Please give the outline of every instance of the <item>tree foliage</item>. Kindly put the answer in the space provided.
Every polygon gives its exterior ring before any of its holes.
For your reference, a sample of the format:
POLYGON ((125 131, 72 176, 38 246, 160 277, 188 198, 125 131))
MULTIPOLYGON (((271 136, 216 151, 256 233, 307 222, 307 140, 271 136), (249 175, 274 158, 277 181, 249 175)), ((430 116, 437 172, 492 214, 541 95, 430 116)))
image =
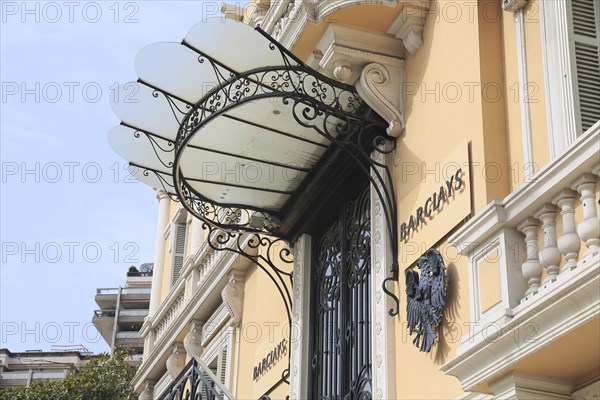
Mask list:
POLYGON ((130 352, 123 350, 116 350, 112 357, 105 353, 96 356, 84 367, 77 369, 73 368, 63 381, 35 381, 28 387, 19 387, 0 390, 0 400, 134 400, 136 396, 130 383, 137 369, 125 361, 130 352))

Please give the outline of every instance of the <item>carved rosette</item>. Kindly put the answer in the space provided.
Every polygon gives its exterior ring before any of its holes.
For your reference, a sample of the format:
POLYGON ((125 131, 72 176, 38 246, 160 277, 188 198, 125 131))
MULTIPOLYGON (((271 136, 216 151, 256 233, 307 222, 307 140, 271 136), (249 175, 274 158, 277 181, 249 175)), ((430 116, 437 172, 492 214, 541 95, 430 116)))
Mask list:
POLYGON ((235 326, 239 325, 242 319, 243 310, 244 288, 244 275, 239 272, 235 271, 230 275, 228 284, 225 287, 222 292, 222 298, 226 306, 235 326))
POLYGON ((194 320, 190 324, 190 331, 185 337, 183 343, 185 349, 187 353, 192 357, 199 357, 202 353, 203 349, 201 344, 202 340, 202 334, 203 322, 194 320))
POLYGON ((184 352, 185 350, 180 344, 175 344, 173 347, 173 352, 168 358, 166 362, 166 367, 172 379, 175 379, 183 369, 185 366, 185 356, 184 352))
POLYGON ((356 88, 361 97, 374 111, 385 119, 389 123, 387 133, 391 136, 398 137, 404 129, 404 114, 403 116, 404 105, 402 93, 402 81, 404 78, 404 60, 399 60, 396 66, 385 66, 379 63, 371 63, 365 66, 357 83, 356 88))

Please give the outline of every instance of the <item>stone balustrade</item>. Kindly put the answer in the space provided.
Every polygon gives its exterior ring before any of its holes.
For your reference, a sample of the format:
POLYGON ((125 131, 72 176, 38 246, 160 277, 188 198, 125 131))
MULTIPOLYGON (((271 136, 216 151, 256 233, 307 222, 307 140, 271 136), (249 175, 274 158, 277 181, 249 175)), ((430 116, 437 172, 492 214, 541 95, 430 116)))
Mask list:
POLYGON ((548 202, 543 204, 533 215, 525 218, 518 226, 518 230, 523 233, 528 255, 522 265, 522 272, 528 283, 528 289, 524 296, 523 301, 529 300, 542 289, 547 288, 560 277, 560 273, 591 265, 594 258, 598 258, 599 252, 600 220, 598 216, 598 205, 596 198, 597 175, 600 168, 596 166, 595 173, 587 172, 582 174, 572 182, 565 182, 558 188, 558 193, 552 197, 547 197, 548 202), (538 240, 539 236, 543 237, 543 244, 538 250, 538 240), (558 221, 562 226, 560 233, 556 227, 558 221), (541 286, 540 284, 545 271, 545 277, 541 286), (580 248, 585 248, 585 252, 580 252, 580 248))

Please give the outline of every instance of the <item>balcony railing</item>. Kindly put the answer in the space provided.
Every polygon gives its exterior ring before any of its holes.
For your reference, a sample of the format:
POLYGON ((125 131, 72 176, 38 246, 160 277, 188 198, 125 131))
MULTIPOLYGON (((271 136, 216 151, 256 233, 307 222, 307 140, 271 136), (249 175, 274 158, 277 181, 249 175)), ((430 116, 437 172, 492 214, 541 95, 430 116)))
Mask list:
POLYGON ((4 372, 0 373, 0 378, 3 380, 28 380, 29 378, 29 371, 6 371, 8 372, 4 372))
POLYGON ((122 332, 117 332, 117 336, 116 334, 117 339, 140 339, 141 337, 141 335, 139 331, 120 331, 122 332))
POLYGON ((127 272, 127 277, 151 277, 153 276, 153 272, 151 271, 147 271, 145 272, 127 272))
POLYGON ((597 186, 600 166, 597 149, 600 138, 600 121, 586 132, 564 153, 551 162, 504 199, 489 204, 448 239, 462 254, 469 256, 469 285, 471 293, 471 323, 457 350, 457 357, 442 367, 443 371, 459 378, 464 389, 471 390, 500 372, 511 368, 515 363, 595 318, 600 302, 599 280, 600 268, 600 220, 598 216, 597 186), (497 269, 499 291, 495 290, 493 295, 484 291, 495 283, 485 281, 482 276, 490 268, 497 269), (568 324, 564 323, 567 308, 570 314, 568 324), (498 335, 490 334, 490 328, 497 329, 498 335))
POLYGON ((119 314, 120 317, 144 317, 150 314, 148 309, 126 309, 120 311, 119 314))
MULTIPOLYGON (((144 294, 150 295, 151 291, 151 288, 123 288, 121 294, 124 295, 140 294, 144 294)), ((119 288, 97 288, 97 295, 117 295, 119 292, 119 288)))
POLYGON ((116 310, 94 310, 94 313, 95 317, 115 317, 116 310))
POLYGON ((33 371, 32 378, 33 379, 63 379, 65 376, 65 371, 33 371))
POLYGON ((211 400, 234 400, 234 398, 228 390, 202 361, 196 358, 192 359, 171 385, 163 399, 164 400, 172 400, 185 398, 193 399, 197 398, 211 400))

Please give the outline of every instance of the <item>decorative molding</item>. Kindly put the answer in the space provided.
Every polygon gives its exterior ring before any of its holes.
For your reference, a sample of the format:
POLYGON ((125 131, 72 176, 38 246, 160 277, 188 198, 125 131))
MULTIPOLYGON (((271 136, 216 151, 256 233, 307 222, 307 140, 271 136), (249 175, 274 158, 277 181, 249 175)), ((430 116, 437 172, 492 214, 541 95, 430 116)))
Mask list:
POLYGON ((571 398, 574 400, 596 400, 600 398, 600 380, 596 380, 596 381, 583 387, 578 389, 571 394, 571 398))
MULTIPOLYGON (((282 0, 273 2, 263 19, 260 23, 263 29, 269 33, 287 48, 293 48, 296 44, 305 30, 309 23, 314 24, 328 23, 327 17, 332 13, 348 7, 363 5, 374 5, 373 0, 330 0, 326 1, 308 0, 282 0)), ((396 7, 400 1, 396 0, 378 0, 375 4, 391 7, 396 7)), ((417 6, 423 4, 429 6, 430 0, 413 0, 409 2, 403 2, 408 6, 417 6)))
POLYGON ((245 10, 239 3, 231 4, 224 2, 221 5, 220 11, 224 16, 226 18, 237 21, 242 21, 244 17, 245 10))
POLYGON ((156 381, 151 380, 147 380, 144 384, 144 390, 137 399, 142 400, 153 400, 154 398, 154 389, 156 382, 156 381))
POLYGON ((190 323, 190 330, 184 339, 183 344, 186 351, 189 356, 193 357, 200 357, 203 351, 202 342, 202 331, 204 323, 203 321, 193 320, 190 323))
MULTIPOLYGON (((151 329, 145 339, 146 343, 150 342, 153 348, 148 354, 144 353, 145 360, 138 370, 132 381, 133 387, 138 390, 145 380, 152 379, 158 380, 162 377, 165 363, 171 352, 171 343, 177 340, 178 335, 190 321, 194 319, 207 321, 203 330, 203 335, 207 331, 206 326, 210 321, 211 315, 211 308, 205 306, 209 301, 212 305, 216 301, 220 301, 220 293, 225 286, 230 272, 240 266, 236 253, 230 252, 221 252, 222 257, 217 257, 211 260, 205 273, 198 283, 197 289, 192 293, 189 301, 159 339, 155 340, 155 331, 157 324, 172 304, 175 298, 173 290, 161 305, 155 316, 152 317, 148 325, 151 329)), ((181 288, 185 282, 180 281, 181 288)))
POLYGON ((311 267, 310 263, 311 257, 311 237, 305 234, 300 236, 294 245, 294 277, 292 311, 292 325, 290 343, 290 400, 308 399, 308 380, 310 368, 310 358, 309 353, 311 332, 309 322, 310 314, 310 286, 311 276, 310 271, 311 267))
POLYGON ((600 140, 600 122, 591 128, 574 143, 571 148, 547 164, 533 177, 523 184, 501 201, 496 200, 489 204, 481 210, 472 218, 449 237, 449 242, 456 247, 460 254, 466 255, 474 248, 492 236, 502 226, 516 227, 518 223, 530 216, 546 202, 549 196, 554 196, 563 188, 567 187, 582 174, 591 171, 597 164, 597 144, 600 140))
POLYGON ((404 100, 403 91, 405 74, 404 69, 404 46, 401 40, 381 33, 353 27, 341 24, 330 24, 315 47, 315 52, 308 62, 313 68, 326 75, 348 84, 355 84, 358 92, 361 97, 369 106, 389 123, 388 134, 398 137, 404 128, 404 100))
POLYGON ((169 196, 165 190, 161 189, 156 189, 155 187, 156 197, 159 202, 163 200, 164 199, 169 199, 169 196))
POLYGON ((208 319, 206 321, 203 327, 201 341, 202 346, 206 347, 221 330, 225 326, 227 322, 231 320, 231 315, 225 303, 221 303, 208 319))
POLYGON ((245 280, 243 272, 236 271, 232 271, 229 276, 229 281, 221 293, 223 301, 226 306, 235 326, 239 325, 241 323, 243 311, 244 289, 244 284, 245 280))
POLYGON ((465 391, 470 391, 506 370, 516 363, 561 337, 593 320, 600 315, 598 307, 600 296, 598 289, 600 282, 600 258, 597 257, 585 265, 580 262, 575 270, 562 272, 553 284, 539 289, 536 300, 525 302, 507 311, 508 317, 503 316, 493 323, 497 332, 492 341, 487 332, 488 325, 475 324, 467 335, 462 338, 455 358, 440 368, 444 373, 457 377, 465 391), (519 330, 526 326, 535 326, 535 340, 531 340, 528 335, 519 334, 519 330))
POLYGON ((362 99, 378 114, 388 122, 388 127, 387 132, 390 136, 397 137, 401 134, 405 127, 404 110, 403 82, 405 73, 404 68, 404 62, 402 61, 399 66, 393 67, 375 63, 368 64, 362 71, 360 79, 356 86, 358 92, 362 99))
POLYGON ((520 10, 524 8, 527 4, 529 0, 503 0, 502 5, 503 10, 506 11, 515 13, 520 10))
POLYGON ((181 344, 177 343, 173 345, 172 354, 168 357, 166 363, 166 367, 172 379, 175 379, 183 369, 185 366, 185 349, 181 344))
POLYGON ((575 66, 571 58, 572 38, 569 32, 570 21, 568 8, 570 1, 540 1, 536 3, 539 9, 542 45, 542 58, 544 70, 544 90, 546 97, 546 107, 547 121, 550 149, 550 159, 554 159, 561 155, 577 138, 578 123, 577 118, 579 114, 574 90, 576 86, 575 66))
MULTIPOLYGON (((371 187, 371 246, 372 302, 372 318, 371 325, 372 349, 373 399, 380 400, 397 398, 396 388, 395 343, 395 329, 396 319, 390 317, 389 312, 394 306, 390 297, 384 294, 382 287, 388 273, 386 266, 391 265, 392 252, 384 214, 384 207, 374 187, 371 187)), ((393 154, 385 154, 375 151, 371 156, 377 163, 390 166, 393 162, 393 154)), ((384 173, 383 168, 378 167, 380 173, 384 173)))
POLYGON ((494 394, 494 399, 499 400, 525 399, 548 400, 556 400, 560 399, 571 400, 572 383, 568 381, 562 381, 545 377, 540 377, 522 374, 514 372, 490 384, 490 387, 494 394))
POLYGON ((402 40, 406 50, 413 54, 423 45, 423 31, 425 22, 430 6, 430 1, 421 1, 417 2, 407 2, 403 6, 400 12, 386 32, 402 40))
POLYGON ((345 73, 351 73, 347 78, 341 80, 345 83, 353 85, 360 77, 361 71, 366 65, 375 62, 387 65, 400 65, 403 59, 405 51, 402 41, 385 34, 341 24, 330 24, 325 31, 315 46, 315 50, 307 62, 311 67, 328 76, 338 79, 335 74, 335 69, 343 65, 345 73))

